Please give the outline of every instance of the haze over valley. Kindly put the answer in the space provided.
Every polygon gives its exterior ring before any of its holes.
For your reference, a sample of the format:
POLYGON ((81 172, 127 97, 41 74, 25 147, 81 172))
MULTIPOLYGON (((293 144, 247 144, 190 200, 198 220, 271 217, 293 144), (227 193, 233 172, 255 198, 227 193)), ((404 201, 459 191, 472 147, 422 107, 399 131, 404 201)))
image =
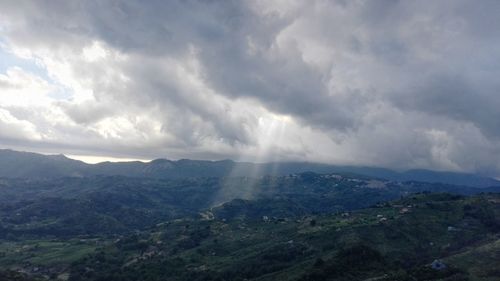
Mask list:
POLYGON ((252 0, 232 1, 180 0, 167 1, 111 0, 4 0, 0 2, 0 281, 234 281, 253 280, 327 281, 500 280, 500 51, 500 2, 492 0, 405 0, 252 0))

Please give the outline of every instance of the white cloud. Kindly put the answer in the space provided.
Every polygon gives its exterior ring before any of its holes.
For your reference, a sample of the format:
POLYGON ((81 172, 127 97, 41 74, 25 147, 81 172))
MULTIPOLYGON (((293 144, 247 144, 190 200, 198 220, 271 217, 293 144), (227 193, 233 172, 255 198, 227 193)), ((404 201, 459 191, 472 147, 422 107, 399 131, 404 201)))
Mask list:
POLYGON ((0 105, 5 106, 22 106, 45 105, 51 102, 50 95, 57 90, 55 87, 36 75, 24 71, 18 67, 12 67, 7 70, 5 74, 0 74, 0 105))
POLYGON ((5 1, 0 4, 0 35, 11 52, 39 64, 48 73, 46 78, 14 66, 0 76, 0 108, 4 114, 2 129, 14 132, 11 137, 48 148, 66 150, 60 152, 134 158, 172 157, 207 158, 233 158, 247 160, 304 160, 351 164, 378 165, 402 169, 414 167, 474 171, 497 175, 500 171, 500 146, 498 80, 500 35, 498 30, 500 5, 494 1, 477 4, 467 1, 444 1, 424 3, 420 1, 239 1, 223 3, 200 1, 161 1, 73 2, 5 1))
POLYGON ((20 120, 15 117, 8 111, 0 108, 0 137, 10 140, 14 140, 18 138, 30 140, 40 140, 41 138, 40 134, 37 132, 36 128, 33 124, 29 122, 24 120, 20 120))

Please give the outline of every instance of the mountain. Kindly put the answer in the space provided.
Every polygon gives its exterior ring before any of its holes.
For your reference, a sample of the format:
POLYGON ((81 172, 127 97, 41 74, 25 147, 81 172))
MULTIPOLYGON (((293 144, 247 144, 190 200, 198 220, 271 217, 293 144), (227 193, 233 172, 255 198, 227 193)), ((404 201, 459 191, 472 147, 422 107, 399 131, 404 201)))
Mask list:
POLYGON ((424 170, 411 170, 403 172, 397 172, 389 169, 372 167, 344 166, 304 162, 284 162, 262 163, 235 162, 230 160, 214 161, 208 161, 184 159, 175 161, 164 159, 157 159, 150 162, 135 161, 131 162, 104 162, 96 164, 89 164, 68 158, 63 155, 43 155, 34 153, 13 151, 13 150, 0 150, 0 177, 15 178, 39 178, 76 177, 103 175, 109 176, 116 175, 134 177, 142 177, 164 179, 174 179, 194 177, 260 177, 266 175, 284 175, 307 172, 324 173, 342 173, 362 175, 395 181, 415 181, 481 187, 500 186, 500 182, 492 178, 473 174, 424 170))
POLYGON ((68 176, 80 176, 90 166, 83 162, 67 158, 63 155, 45 155, 28 152, 20 152, 6 149, 2 149, 0 152, 0 177, 21 178, 50 178, 68 176))

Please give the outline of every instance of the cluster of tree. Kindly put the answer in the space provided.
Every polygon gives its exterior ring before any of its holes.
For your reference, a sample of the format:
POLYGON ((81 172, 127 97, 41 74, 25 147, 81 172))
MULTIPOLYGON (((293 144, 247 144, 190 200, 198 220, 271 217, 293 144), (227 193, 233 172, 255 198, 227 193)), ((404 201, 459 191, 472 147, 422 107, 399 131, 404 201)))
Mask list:
POLYGON ((353 212, 345 218, 342 214, 321 216, 295 221, 290 220, 277 224, 253 220, 182 220, 163 225, 151 230, 150 234, 132 235, 122 239, 103 251, 79 261, 72 266, 71 280, 244 280, 255 279, 270 280, 282 278, 289 280, 362 280, 372 278, 380 280, 467 280, 467 272, 450 265, 440 271, 430 267, 428 263, 437 258, 447 256, 498 233, 497 229, 490 227, 490 219, 499 217, 500 207, 495 201, 498 195, 484 195, 472 198, 447 194, 426 193, 407 197, 380 207, 353 212), (382 223, 371 221, 381 213, 393 213, 392 219, 382 223), (402 214, 398 211, 402 208, 412 208, 411 212, 402 214), (262 233, 277 234, 266 238, 259 238, 262 233), (235 254, 241 249, 247 248, 243 253, 235 254), (218 267, 209 266, 213 261, 218 267))

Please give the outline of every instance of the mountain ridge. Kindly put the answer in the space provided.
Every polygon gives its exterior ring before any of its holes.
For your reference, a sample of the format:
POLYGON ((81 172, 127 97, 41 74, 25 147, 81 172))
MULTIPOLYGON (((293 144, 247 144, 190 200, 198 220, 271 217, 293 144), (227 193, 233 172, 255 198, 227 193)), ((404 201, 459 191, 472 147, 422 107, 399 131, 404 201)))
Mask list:
POLYGON ((7 149, 0 149, 0 177, 15 178, 45 178, 70 177, 79 177, 101 175, 118 175, 136 177, 167 178, 212 177, 232 177, 237 176, 260 177, 266 175, 283 175, 306 172, 325 173, 349 173, 385 179, 395 181, 416 181, 480 187, 500 186, 500 181, 492 178, 474 174, 466 173, 426 170, 422 169, 415 169, 399 172, 386 168, 359 166, 345 166, 306 162, 273 162, 263 163, 237 162, 228 159, 212 161, 208 160, 194 160, 188 159, 172 160, 161 158, 155 159, 149 162, 136 161, 116 162, 103 162, 92 164, 69 158, 61 154, 53 155, 46 155, 30 152, 24 152, 7 149))

